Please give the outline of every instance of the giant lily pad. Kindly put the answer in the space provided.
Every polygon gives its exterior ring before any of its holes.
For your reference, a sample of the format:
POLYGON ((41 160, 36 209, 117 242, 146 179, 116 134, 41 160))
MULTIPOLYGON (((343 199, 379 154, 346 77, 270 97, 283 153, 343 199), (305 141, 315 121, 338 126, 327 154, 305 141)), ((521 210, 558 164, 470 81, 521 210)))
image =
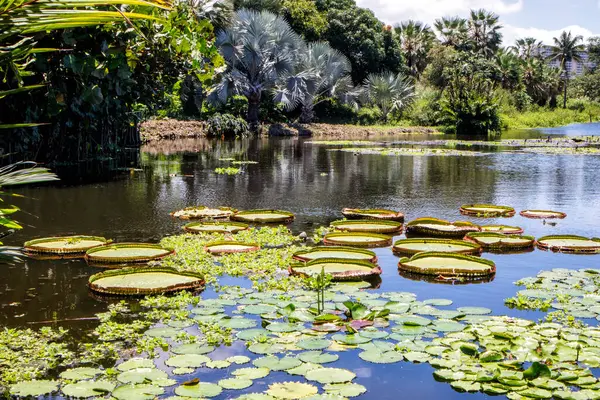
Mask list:
POLYGON ((456 222, 451 222, 439 219, 427 217, 429 218, 419 218, 407 224, 406 229, 407 234, 422 236, 456 238, 463 238, 467 233, 480 231, 480 227, 469 222, 460 221, 456 222))
POLYGON ((600 238, 592 238, 592 239, 580 236, 572 235, 552 235, 542 237, 537 240, 537 245, 540 249, 566 253, 600 253, 600 238))
POLYGON ((460 207, 461 214, 470 216, 491 218, 498 217, 511 217, 515 215, 515 209, 511 207, 505 206, 501 206, 489 204, 467 204, 460 207))
POLYGON ((352 232, 366 232, 371 233, 394 234, 399 234, 402 230, 402 223, 397 221, 375 220, 343 220, 339 221, 335 221, 331 223, 332 227, 339 231, 352 232))
POLYGON ((524 232, 523 228, 514 226, 500 225, 481 225, 481 232, 492 232, 504 234, 509 235, 520 235, 524 232))
POLYGON ((525 210, 520 212, 520 215, 527 218, 538 219, 563 219, 567 217, 566 213, 554 211, 546 210, 525 210))
POLYGON ((369 261, 374 263, 378 260, 376 254, 371 250, 339 246, 334 247, 322 246, 321 246, 295 252, 293 258, 297 260, 305 262, 327 258, 359 260, 369 261))
POLYGON ((501 233, 489 232, 473 232, 466 235, 466 239, 478 244, 487 250, 504 251, 519 250, 533 248, 535 243, 535 238, 531 236, 511 235, 505 235, 501 233))
POLYGON ((440 239, 425 239, 416 238, 412 239, 406 239, 395 242, 392 249, 395 255, 405 256, 412 255, 423 252, 443 252, 465 254, 480 254, 482 249, 479 245, 462 240, 440 239))
POLYGON ((325 235, 323 241, 326 245, 345 246, 368 247, 386 247, 392 245, 392 237, 387 235, 370 233, 346 232, 336 233, 338 232, 325 235))
POLYGON ((495 265, 492 261, 471 256, 459 254, 432 252, 427 252, 418 254, 410 258, 404 258, 399 261, 399 269, 407 272, 429 275, 477 277, 493 275, 496 271, 495 265))
POLYGON ((178 271, 172 268, 159 267, 161 268, 129 268, 109 271, 92 275, 89 279, 88 285, 90 289, 96 293, 114 295, 141 295, 162 294, 175 292, 183 290, 198 290, 203 288, 205 282, 202 274, 192 272, 178 271))
POLYGON ((294 214, 286 211, 276 210, 250 210, 239 212, 231 216, 231 220, 236 221, 250 223, 291 223, 294 219, 294 214))
POLYGON ((234 234, 244 230, 246 230, 250 227, 248 225, 240 222, 227 222, 193 222, 188 224, 183 227, 184 230, 191 233, 230 233, 234 234))
POLYGON ((204 206, 196 206, 194 207, 188 207, 178 211, 171 213, 172 216, 178 218, 187 220, 194 219, 216 219, 227 218, 233 215, 236 210, 227 207, 211 208, 204 206))
POLYGON ((326 274, 330 274, 334 280, 338 281, 355 280, 360 280, 379 275, 383 272, 380 267, 367 261, 343 259, 319 259, 304 263, 299 262, 291 264, 289 270, 291 274, 306 276, 314 276, 320 274, 323 270, 326 274))
POLYGON ((363 219, 380 220, 384 220, 402 222, 404 221, 404 214, 400 212, 384 209, 359 209, 345 208, 341 211, 345 218, 352 219, 363 219))
POLYGON ((55 237, 41 238, 25 242, 23 247, 27 253, 36 254, 49 254, 63 256, 84 256, 87 250, 112 243, 103 237, 89 236, 67 236, 65 237, 55 237))
POLYGON ((93 248, 87 251, 85 256, 87 261, 94 264, 135 263, 144 263, 163 258, 174 253, 173 249, 167 249, 157 244, 141 243, 121 243, 102 246, 93 248))
POLYGON ((205 251, 206 251, 214 255, 218 255, 236 253, 242 253, 251 252, 255 251, 260 250, 260 246, 256 244, 252 243, 247 243, 236 241, 219 241, 208 243, 205 247, 205 251))
POLYGON ((34 380, 21 382, 15 384, 10 387, 10 393, 15 396, 26 397, 31 396, 36 397, 58 391, 58 382, 50 380, 34 380))

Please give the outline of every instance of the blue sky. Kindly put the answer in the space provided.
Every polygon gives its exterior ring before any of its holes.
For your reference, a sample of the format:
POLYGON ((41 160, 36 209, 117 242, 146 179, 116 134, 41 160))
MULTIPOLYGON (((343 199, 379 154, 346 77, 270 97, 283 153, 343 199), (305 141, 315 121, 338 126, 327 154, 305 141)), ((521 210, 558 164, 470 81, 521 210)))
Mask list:
POLYGON ((499 14, 504 28, 505 44, 511 45, 518 37, 533 36, 551 45, 553 37, 558 35, 563 30, 570 30, 575 34, 579 34, 588 37, 594 35, 600 35, 600 0, 355 0, 359 6, 368 8, 374 11, 378 18, 390 24, 394 24, 407 19, 416 19, 432 24, 435 19, 445 15, 451 16, 456 15, 466 16, 470 9, 485 8, 499 14))

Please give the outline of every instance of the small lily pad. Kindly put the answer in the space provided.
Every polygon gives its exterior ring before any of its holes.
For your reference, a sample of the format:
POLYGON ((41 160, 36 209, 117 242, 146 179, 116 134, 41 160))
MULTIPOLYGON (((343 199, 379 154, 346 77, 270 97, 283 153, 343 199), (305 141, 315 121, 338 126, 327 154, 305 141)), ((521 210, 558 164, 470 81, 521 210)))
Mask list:
POLYGON ((319 350, 328 348, 331 344, 330 340, 319 338, 310 338, 308 339, 303 339, 297 342, 296 344, 299 348, 307 350, 319 350))
POLYGON ((289 400, 293 400, 302 399, 314 395, 318 393, 318 389, 316 386, 305 383, 297 382, 285 382, 281 383, 275 383, 270 385, 266 393, 278 399, 289 400))
POLYGON ((287 357, 279 358, 275 356, 266 356, 254 360, 253 363, 256 367, 268 368, 273 371, 281 371, 293 368, 298 366, 303 363, 298 358, 292 357, 287 357))
POLYGON ((87 367, 77 367, 79 368, 74 368, 63 371, 59 376, 64 379, 77 381, 80 380, 90 379, 95 377, 103 373, 102 369, 87 367))
POLYGON ((233 371, 231 374, 241 379, 250 379, 250 380, 263 378, 269 375, 271 369, 263 367, 249 367, 245 368, 241 368, 233 371))
POLYGON ((306 375, 306 379, 318 382, 322 384, 343 383, 349 382, 353 380, 356 376, 352 371, 346 369, 336 368, 321 368, 315 370, 309 371, 306 375))
POLYGON ((164 393, 164 388, 156 386, 147 384, 136 384, 134 385, 123 385, 116 388, 112 393, 112 397, 113 397, 119 400, 152 400, 156 397, 164 393))
POLYGON ((117 366, 118 371, 127 371, 131 369, 140 368, 155 368, 155 364, 154 364, 153 360, 142 358, 133 358, 124 362, 117 366))
POLYGON ((195 343, 187 344, 178 346, 172 349, 173 353, 178 355, 189 354, 195 354, 200 355, 209 353, 215 350, 215 347, 207 345, 195 343))
POLYGON ((225 389, 235 390, 239 390, 247 388, 253 385, 253 381, 249 379, 244 379, 239 377, 237 378, 233 378, 223 379, 218 381, 218 385, 225 389))
POLYGON ((82 381, 70 384, 63 386, 62 391, 63 394, 68 397, 82 398, 86 398, 96 396, 102 396, 112 392, 116 385, 111 382, 103 380, 91 381, 82 381))
POLYGON ((367 389, 362 385, 354 383, 343 383, 341 384, 328 384, 323 387, 326 392, 331 394, 335 394, 344 397, 355 397, 360 395, 366 393, 367 389))
POLYGON ((200 382, 194 385, 181 385, 175 389, 175 393, 180 396, 195 398, 206 398, 215 397, 221 394, 222 390, 221 386, 216 384, 203 382, 200 382))
POLYGON ((372 363, 383 364, 396 363, 402 361, 404 358, 402 354, 396 351, 378 352, 380 351, 364 351, 359 353, 359 357, 364 360, 372 363))
POLYGON ((176 355, 166 360, 165 363, 167 366, 180 368, 182 367, 193 368, 197 368, 202 366, 206 363, 210 362, 211 360, 210 358, 204 355, 192 354, 184 354, 180 355, 176 355))
POLYGON ((340 358, 337 354, 318 351, 308 351, 299 354, 298 357, 302 362, 308 363, 323 364, 337 361, 340 358))

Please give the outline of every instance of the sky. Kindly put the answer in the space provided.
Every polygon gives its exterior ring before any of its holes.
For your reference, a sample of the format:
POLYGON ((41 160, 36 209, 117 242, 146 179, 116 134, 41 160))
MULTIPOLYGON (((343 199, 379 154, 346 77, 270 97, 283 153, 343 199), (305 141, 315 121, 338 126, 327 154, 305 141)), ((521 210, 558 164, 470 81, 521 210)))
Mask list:
POLYGON ((574 34, 581 35, 586 39, 591 36, 600 36, 600 0, 356 0, 357 5, 372 10, 379 19, 391 25, 410 19, 416 19, 432 25, 435 19, 445 16, 460 16, 467 17, 470 9, 484 8, 500 15, 500 19, 503 26, 504 45, 512 45, 516 39, 531 36, 548 44, 553 44, 553 37, 557 36, 564 30, 570 31, 574 34))

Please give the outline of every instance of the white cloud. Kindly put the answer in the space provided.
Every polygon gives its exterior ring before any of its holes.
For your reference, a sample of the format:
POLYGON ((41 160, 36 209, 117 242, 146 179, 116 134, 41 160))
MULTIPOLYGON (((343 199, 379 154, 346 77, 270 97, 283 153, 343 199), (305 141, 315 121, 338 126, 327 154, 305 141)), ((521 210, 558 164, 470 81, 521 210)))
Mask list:
POLYGON ((553 37, 557 37, 564 31, 569 31, 574 35, 580 35, 584 37, 584 40, 592 36, 600 36, 600 33, 596 33, 586 28, 576 25, 567 26, 563 28, 555 30, 548 30, 532 27, 526 28, 510 26, 506 24, 503 30, 504 38, 503 40, 505 45, 512 45, 517 38, 534 37, 539 40, 548 45, 553 45, 553 37))
POLYGON ((357 0, 357 6, 371 9, 381 20, 387 23, 392 24, 409 19, 415 19, 431 24, 435 21, 434 20, 443 16, 449 16, 460 15, 467 16, 470 10, 482 8, 501 14, 506 14, 518 12, 523 8, 523 0, 357 0))

